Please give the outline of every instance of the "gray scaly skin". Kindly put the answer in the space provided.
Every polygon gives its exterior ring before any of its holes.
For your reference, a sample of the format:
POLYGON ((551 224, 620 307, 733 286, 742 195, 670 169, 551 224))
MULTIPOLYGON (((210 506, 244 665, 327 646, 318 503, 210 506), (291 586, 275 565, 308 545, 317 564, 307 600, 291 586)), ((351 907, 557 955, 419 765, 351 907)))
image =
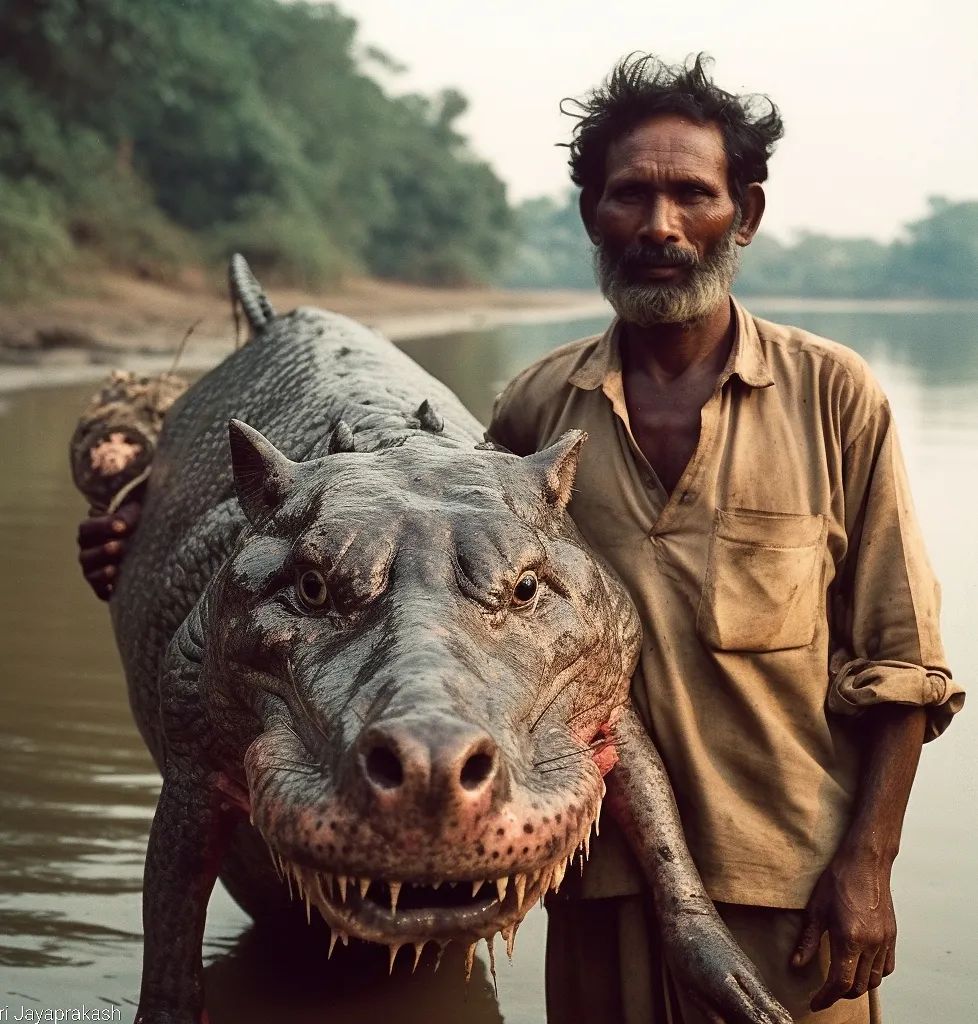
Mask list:
POLYGON ((787 1021, 713 912, 686 851, 667 782, 653 747, 626 702, 641 637, 636 614, 616 576, 585 545, 565 511, 584 434, 572 432, 542 453, 523 459, 481 442, 482 430, 451 393, 386 341, 346 318, 307 308, 277 318, 238 257, 230 275, 255 337, 185 393, 168 413, 156 451, 142 521, 122 568, 111 608, 136 722, 164 778, 146 858, 143 905, 145 942, 138 1024, 197 1024, 203 1012, 201 945, 207 902, 216 877, 256 919, 314 907, 337 936, 402 947, 458 941, 470 948, 501 931, 511 952, 517 926, 532 902, 558 887, 570 860, 586 847, 616 755, 616 728, 628 734, 610 787, 616 810, 649 870, 671 958, 705 1002, 733 1023, 787 1021), (646 849, 653 834, 671 846, 670 871, 646 849))

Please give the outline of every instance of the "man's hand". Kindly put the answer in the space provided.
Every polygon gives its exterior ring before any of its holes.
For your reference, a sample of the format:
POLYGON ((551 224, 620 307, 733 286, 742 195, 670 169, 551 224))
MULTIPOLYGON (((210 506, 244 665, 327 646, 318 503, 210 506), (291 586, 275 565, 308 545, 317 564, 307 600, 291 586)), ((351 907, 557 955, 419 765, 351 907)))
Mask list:
POLYGON ((813 1011, 825 1009, 841 998, 854 999, 879 986, 883 977, 893 972, 895 963, 896 922, 890 890, 890 866, 877 858, 850 854, 840 851, 816 883, 806 908, 805 919, 792 960, 793 967, 807 966, 817 955, 823 932, 829 931, 831 961, 827 977, 822 987, 812 998, 810 1006, 813 1011))
POLYGON ((84 577, 98 598, 106 601, 111 597, 120 565, 126 552, 127 542, 137 527, 143 505, 133 500, 121 506, 115 513, 93 515, 79 525, 77 538, 79 550, 79 560, 84 577))

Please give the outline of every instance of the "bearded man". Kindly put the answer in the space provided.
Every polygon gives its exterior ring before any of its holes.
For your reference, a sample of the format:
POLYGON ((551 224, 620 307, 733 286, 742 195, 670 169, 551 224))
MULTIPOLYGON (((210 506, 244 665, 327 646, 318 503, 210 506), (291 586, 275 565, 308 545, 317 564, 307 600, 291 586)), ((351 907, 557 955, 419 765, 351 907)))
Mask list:
MULTIPOLYGON (((709 79, 703 58, 672 68, 650 55, 628 57, 580 106, 569 160, 601 287, 617 315, 605 333, 560 347, 523 372, 497 399, 490 436, 519 455, 537 451, 572 427, 587 430, 570 511, 587 540, 617 568, 639 609, 646 635, 632 698, 669 772, 693 859, 730 930, 795 1020, 813 1024, 863 1024, 882 1020, 876 989, 893 968, 896 931, 889 877, 922 742, 941 733, 964 698, 949 676, 938 630, 939 596, 917 527, 888 402, 861 357, 837 343, 753 317, 729 295, 741 248, 749 245, 762 219, 768 160, 783 127, 773 103, 729 95, 709 79)), ((628 847, 648 851, 649 840, 614 771, 607 786, 625 837, 605 831, 577 891, 551 901, 547 957, 549 1024, 590 1020, 692 1023, 715 1019, 692 1006, 657 951, 650 905, 628 847)))

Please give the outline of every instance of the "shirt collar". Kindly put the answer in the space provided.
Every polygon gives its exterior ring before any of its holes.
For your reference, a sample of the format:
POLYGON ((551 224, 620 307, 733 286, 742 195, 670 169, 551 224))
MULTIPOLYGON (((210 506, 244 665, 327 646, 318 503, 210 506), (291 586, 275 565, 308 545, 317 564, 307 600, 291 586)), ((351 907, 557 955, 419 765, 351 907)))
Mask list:
MULTIPOLYGON (((764 388, 773 385, 774 381, 763 353, 759 336, 753 319, 739 303, 731 297, 731 301, 735 330, 733 345, 726 367, 721 375, 721 384, 735 374, 749 387, 764 388)), ((595 390, 612 376, 621 376, 621 362, 619 346, 621 322, 616 316, 605 332, 601 335, 587 359, 569 378, 569 383, 584 390, 595 390)))

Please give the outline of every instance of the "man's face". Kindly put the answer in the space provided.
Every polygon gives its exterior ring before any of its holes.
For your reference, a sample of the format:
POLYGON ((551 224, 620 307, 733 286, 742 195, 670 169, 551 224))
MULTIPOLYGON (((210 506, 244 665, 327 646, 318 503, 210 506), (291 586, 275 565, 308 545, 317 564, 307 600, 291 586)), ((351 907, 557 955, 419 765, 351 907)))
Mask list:
POLYGON ((678 115, 661 115, 644 122, 612 144, 607 155, 604 189, 594 202, 582 206, 588 230, 596 246, 596 264, 602 291, 622 318, 639 326, 694 321, 712 313, 726 298, 739 264, 738 246, 750 241, 741 230, 741 213, 730 194, 727 182, 727 163, 721 130, 714 124, 700 124, 678 115))

